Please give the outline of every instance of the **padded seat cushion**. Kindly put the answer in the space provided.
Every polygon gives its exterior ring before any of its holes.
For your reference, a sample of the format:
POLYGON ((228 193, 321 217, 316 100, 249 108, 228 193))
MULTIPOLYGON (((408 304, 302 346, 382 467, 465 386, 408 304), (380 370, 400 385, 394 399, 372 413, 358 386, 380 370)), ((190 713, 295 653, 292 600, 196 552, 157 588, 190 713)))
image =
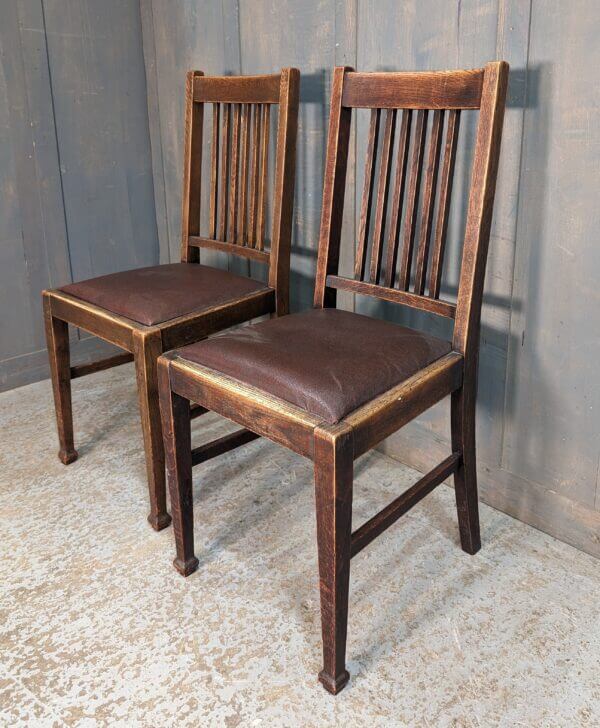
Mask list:
POLYGON ((223 304, 268 287, 264 283, 214 268, 192 263, 174 263, 120 272, 66 285, 59 290, 116 314, 146 325, 154 325, 189 313, 200 312, 216 305, 223 304))
POLYGON ((295 405, 333 424, 357 408, 406 379, 451 350, 450 343, 392 323, 337 309, 313 309, 229 331, 177 350, 180 357, 220 372, 295 405))

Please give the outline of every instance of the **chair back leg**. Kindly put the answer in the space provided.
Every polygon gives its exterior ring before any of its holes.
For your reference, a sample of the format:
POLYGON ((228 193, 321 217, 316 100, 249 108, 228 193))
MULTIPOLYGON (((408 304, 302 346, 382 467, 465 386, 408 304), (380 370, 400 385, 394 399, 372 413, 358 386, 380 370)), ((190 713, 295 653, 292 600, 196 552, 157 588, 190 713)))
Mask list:
POLYGON ((145 453, 150 503, 150 513, 147 520, 157 532, 168 526, 172 522, 166 508, 165 460, 159 409, 157 371, 157 361, 162 351, 161 334, 159 330, 135 330, 133 334, 133 350, 136 372, 137 384, 145 453))
POLYGON ((481 547, 476 466, 475 429, 475 407, 476 395, 475 388, 472 383, 476 378, 472 377, 451 395, 451 426, 452 448, 454 452, 461 452, 461 457, 454 478, 460 536, 462 549, 469 554, 476 554, 481 547))
POLYGON ((70 359, 70 349, 67 322, 52 316, 50 298, 44 293, 43 302, 45 329, 50 367, 59 442, 58 458, 66 465, 77 460, 78 454, 74 447, 71 390, 70 359))
POLYGON ((353 475, 353 445, 351 428, 339 426, 315 431, 314 462, 317 532, 324 667, 319 674, 319 680, 330 693, 335 694, 342 690, 350 678, 345 666, 351 548, 352 497, 353 475))

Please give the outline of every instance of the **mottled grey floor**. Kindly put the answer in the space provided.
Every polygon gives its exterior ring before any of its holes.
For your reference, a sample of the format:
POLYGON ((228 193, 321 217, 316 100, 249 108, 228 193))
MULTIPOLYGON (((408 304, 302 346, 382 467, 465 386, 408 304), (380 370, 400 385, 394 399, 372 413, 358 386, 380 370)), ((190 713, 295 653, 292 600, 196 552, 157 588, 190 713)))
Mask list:
MULTIPOLYGON (((305 726, 600 726, 600 565, 596 560, 487 507, 481 509, 484 548, 473 558, 459 549, 452 490, 443 486, 353 561, 348 659, 352 682, 336 699, 325 693, 315 679, 320 666, 320 633, 311 466, 307 461, 263 440, 195 469, 196 537, 200 569, 186 581, 172 569, 172 529, 155 534, 145 522, 147 509, 144 468, 133 373, 130 365, 73 383, 79 461, 65 469, 57 459, 50 386, 43 382, 0 395, 1 460, 0 465, 0 725, 5 726, 305 726)), ((414 480, 415 473, 376 453, 356 463, 356 526, 414 480)), ((211 415, 195 421, 196 439, 226 429, 229 425, 211 415)))

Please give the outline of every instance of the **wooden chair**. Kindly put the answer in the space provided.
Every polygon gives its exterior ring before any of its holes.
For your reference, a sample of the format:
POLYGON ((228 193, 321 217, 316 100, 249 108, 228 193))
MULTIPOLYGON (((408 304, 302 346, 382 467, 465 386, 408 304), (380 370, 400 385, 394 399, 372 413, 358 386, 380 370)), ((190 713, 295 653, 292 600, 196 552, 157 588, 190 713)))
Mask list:
MULTIPOLYGON (((171 520, 166 508, 164 455, 157 389, 157 358, 168 349, 202 339, 215 332, 265 314, 281 315, 288 312, 290 244, 294 193, 296 135, 299 97, 299 70, 289 67, 274 75, 238 77, 205 77, 201 71, 187 73, 181 262, 113 274, 43 292, 44 314, 60 446, 59 457, 66 465, 78 458, 74 447, 70 379, 135 360, 150 499, 149 521, 156 531, 168 526, 171 520), (68 322, 118 346, 128 352, 89 364, 70 367, 68 322), (215 249, 268 266, 268 284, 199 264, 199 248, 215 249), (209 232, 205 237, 200 236, 200 199, 204 106, 212 103, 212 131, 209 232), (266 205, 269 194, 268 156, 272 105, 279 106, 274 180, 272 186, 272 226, 269 250, 265 250, 266 205)), ((204 414, 205 409, 196 408, 192 415, 204 414)))
POLYGON ((198 567, 193 545, 191 465, 204 459, 203 453, 190 450, 189 402, 195 402, 242 425, 248 431, 279 443, 314 461, 324 667, 318 678, 329 692, 338 693, 350 679, 345 664, 350 559, 453 473, 454 477, 461 545, 471 555, 480 548, 475 449, 475 406, 480 315, 508 72, 507 63, 494 61, 481 70, 415 73, 358 73, 344 67, 334 69, 314 309, 222 334, 159 358, 159 386, 177 554, 174 565, 185 576, 198 567), (375 516, 352 532, 353 461, 447 395, 451 395, 452 451, 447 458, 375 516), (460 117, 462 109, 479 110, 457 303, 440 300, 440 283, 460 117), (338 275, 338 266, 351 115, 356 107, 372 108, 354 280, 338 275), (335 309, 338 288, 454 318, 453 342, 446 342, 394 324, 335 309), (393 153, 397 156, 394 179, 390 179, 393 153), (438 199, 435 232, 433 226, 436 190, 438 199), (386 119, 380 135, 382 108, 386 119))

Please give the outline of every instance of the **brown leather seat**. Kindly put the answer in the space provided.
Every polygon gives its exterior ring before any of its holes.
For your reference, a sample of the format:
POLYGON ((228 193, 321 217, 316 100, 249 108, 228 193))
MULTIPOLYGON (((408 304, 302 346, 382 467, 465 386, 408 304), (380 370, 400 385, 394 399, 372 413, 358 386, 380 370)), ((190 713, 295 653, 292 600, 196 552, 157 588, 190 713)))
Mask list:
POLYGON ((176 263, 132 270, 103 276, 64 286, 60 290, 111 312, 146 325, 158 324, 188 313, 198 312, 213 306, 226 303, 267 287, 264 283, 217 269, 197 264, 185 263, 176 263))
POLYGON ((178 356, 218 371, 300 407, 332 424, 337 422, 350 412, 406 379, 451 350, 450 343, 398 325, 342 310, 325 308, 286 316, 220 334, 178 350, 178 356))

